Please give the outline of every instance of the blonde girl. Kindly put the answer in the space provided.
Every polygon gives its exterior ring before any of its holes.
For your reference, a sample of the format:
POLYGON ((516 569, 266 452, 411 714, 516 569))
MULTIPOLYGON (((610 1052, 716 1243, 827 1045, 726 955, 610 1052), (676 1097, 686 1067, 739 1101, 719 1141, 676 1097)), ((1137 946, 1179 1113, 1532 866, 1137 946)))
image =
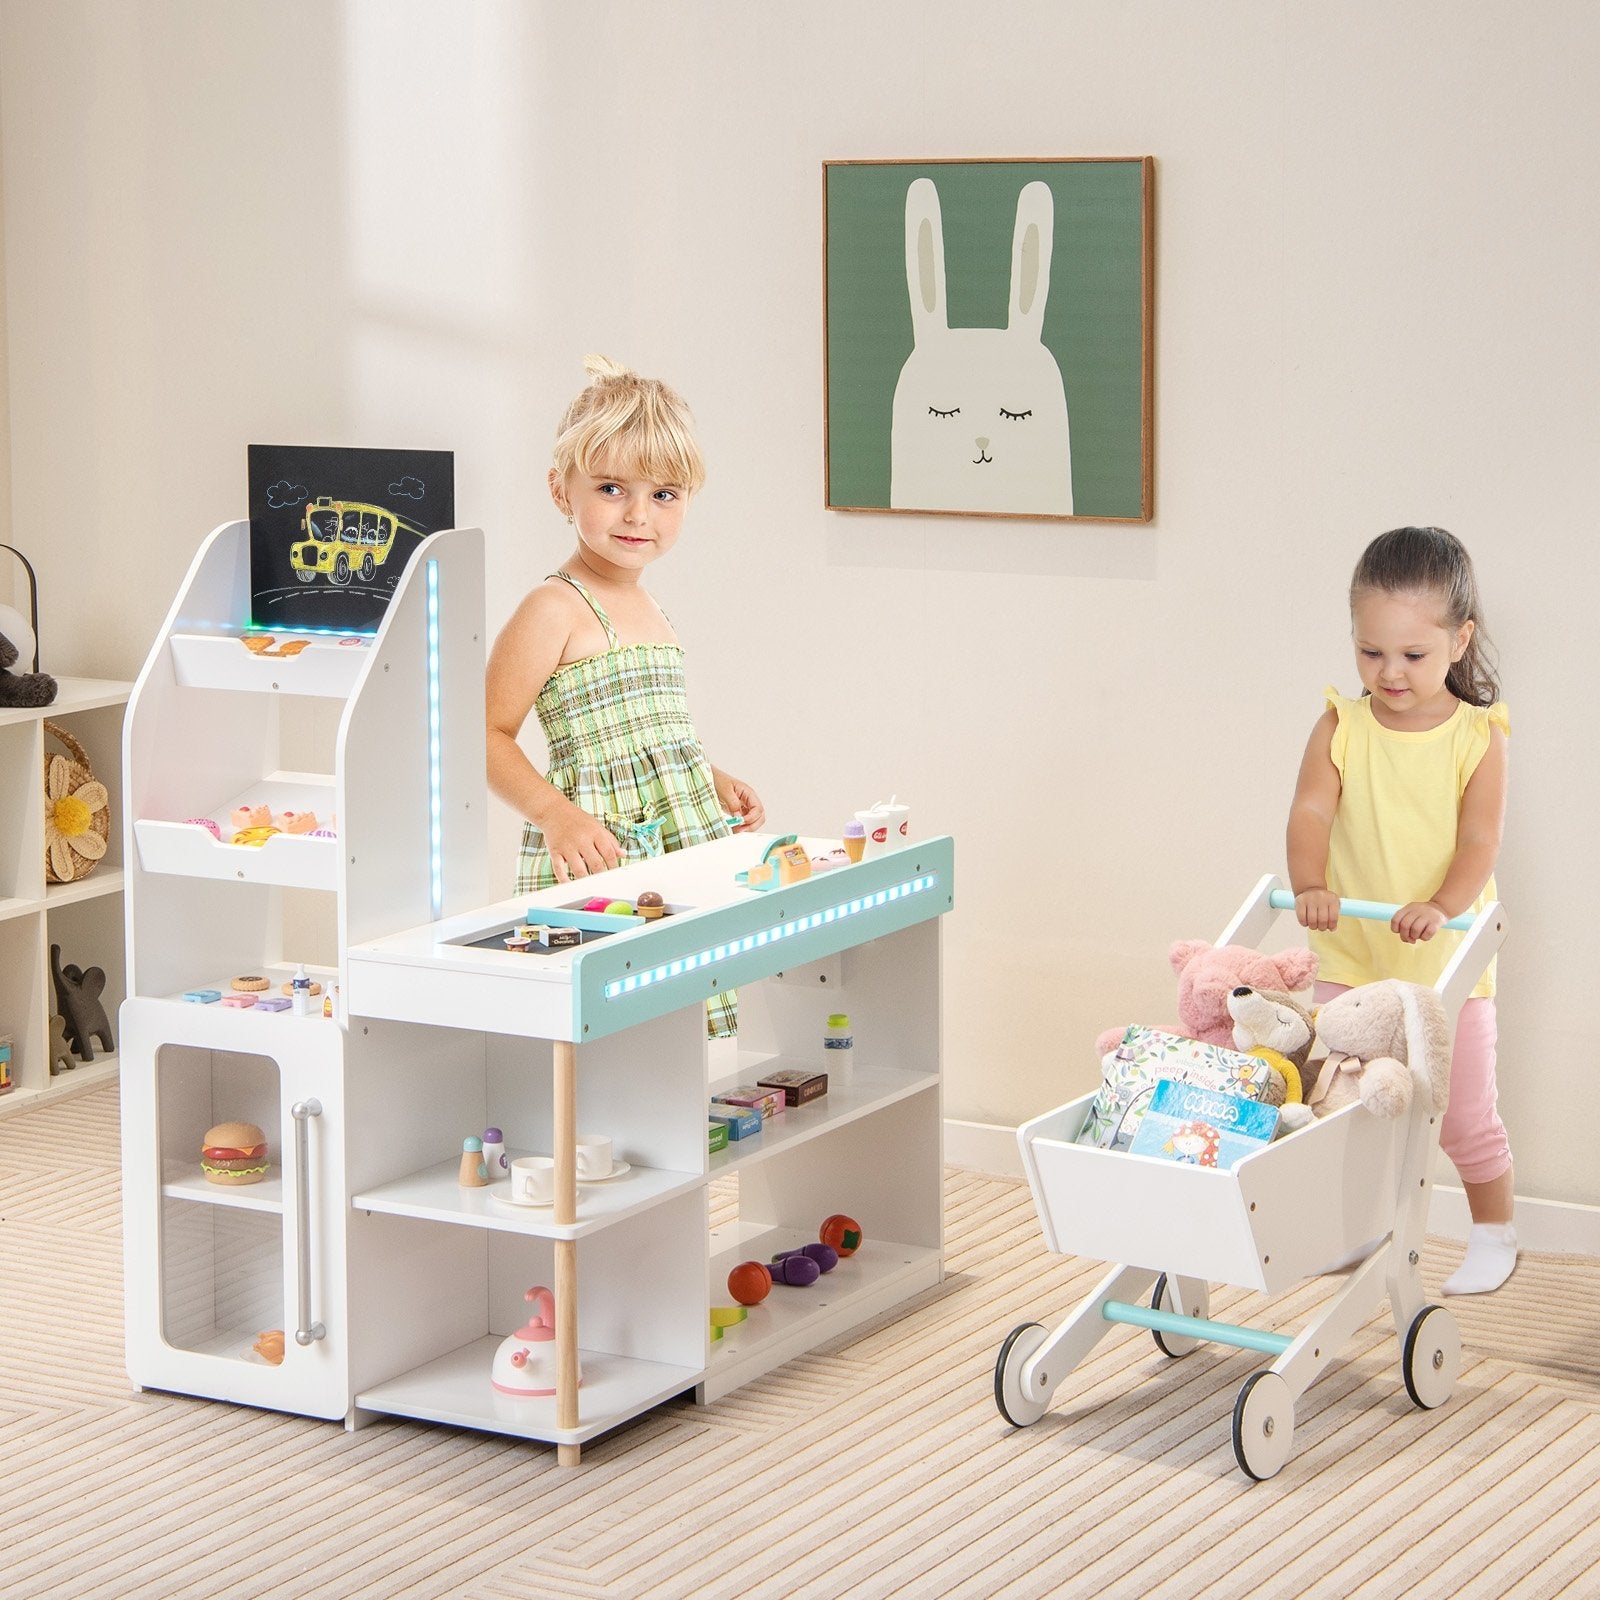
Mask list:
MULTIPOLYGON (((1506 810, 1508 711, 1499 698, 1472 561, 1458 539, 1441 528, 1405 527, 1383 534, 1367 547, 1351 580, 1349 599, 1361 697, 1347 698, 1330 689, 1304 754, 1288 825, 1288 861, 1297 914, 1319 959, 1318 1002, 1347 987, 1389 977, 1431 986, 1446 965, 1459 935, 1439 932, 1444 923, 1497 897, 1493 878, 1506 810), (1341 896, 1399 905, 1388 925, 1338 916, 1341 896)), ((1441 1144, 1460 1174, 1472 1217, 1466 1259, 1443 1286, 1445 1294, 1488 1293, 1505 1281, 1516 1264, 1511 1151, 1496 1105, 1495 971, 1492 964, 1464 1005, 1456 1030, 1449 1108, 1441 1127, 1441 1144)))
MULTIPOLYGON (((591 380, 566 410, 558 430, 548 484, 553 503, 575 532, 576 543, 567 561, 524 598, 493 644, 486 676, 489 787, 525 819, 516 886, 519 894, 762 824, 765 810, 752 787, 709 763, 688 714, 682 649, 668 619, 641 584, 645 572, 677 543, 687 507, 706 476, 687 406, 671 388, 593 355, 584 363, 591 380), (542 776, 523 753, 517 738, 530 711, 537 713, 551 764, 542 776)), ((732 996, 710 1018, 713 1034, 734 1031, 732 996)))

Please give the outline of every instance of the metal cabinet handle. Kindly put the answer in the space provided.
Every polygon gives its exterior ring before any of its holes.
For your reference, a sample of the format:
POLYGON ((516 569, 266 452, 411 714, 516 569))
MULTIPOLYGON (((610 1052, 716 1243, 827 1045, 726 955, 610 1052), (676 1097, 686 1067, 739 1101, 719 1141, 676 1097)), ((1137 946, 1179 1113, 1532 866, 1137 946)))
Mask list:
POLYGON ((290 1109, 296 1125, 296 1254, 298 1273, 298 1323, 294 1340, 303 1347, 324 1338, 327 1332, 323 1323, 311 1321, 311 1221, 309 1159, 309 1118, 321 1116, 323 1107, 315 1098, 297 1102, 290 1109))

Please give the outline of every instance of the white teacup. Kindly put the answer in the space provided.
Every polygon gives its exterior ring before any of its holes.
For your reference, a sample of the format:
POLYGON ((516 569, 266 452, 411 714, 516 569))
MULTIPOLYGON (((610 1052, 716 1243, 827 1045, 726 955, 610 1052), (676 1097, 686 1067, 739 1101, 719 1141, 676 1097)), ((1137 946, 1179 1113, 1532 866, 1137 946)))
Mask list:
POLYGON ((608 1136, 580 1133, 575 1136, 575 1158, 576 1176, 580 1181, 601 1179, 611 1176, 614 1164, 612 1139, 608 1136))
POLYGON ((510 1163, 510 1200, 519 1205, 548 1205, 553 1203, 555 1181, 553 1156, 534 1155, 515 1158, 510 1163))

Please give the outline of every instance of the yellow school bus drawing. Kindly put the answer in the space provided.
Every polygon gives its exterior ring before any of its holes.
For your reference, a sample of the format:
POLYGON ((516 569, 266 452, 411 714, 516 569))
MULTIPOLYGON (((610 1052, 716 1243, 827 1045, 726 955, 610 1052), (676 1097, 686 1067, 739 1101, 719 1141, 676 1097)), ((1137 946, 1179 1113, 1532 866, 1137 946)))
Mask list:
POLYGON ((320 496, 306 506, 300 529, 305 537, 291 545, 290 560, 297 579, 305 585, 325 574, 335 586, 345 586, 354 577, 369 583, 390 554, 397 531, 418 532, 395 513, 380 506, 320 496))

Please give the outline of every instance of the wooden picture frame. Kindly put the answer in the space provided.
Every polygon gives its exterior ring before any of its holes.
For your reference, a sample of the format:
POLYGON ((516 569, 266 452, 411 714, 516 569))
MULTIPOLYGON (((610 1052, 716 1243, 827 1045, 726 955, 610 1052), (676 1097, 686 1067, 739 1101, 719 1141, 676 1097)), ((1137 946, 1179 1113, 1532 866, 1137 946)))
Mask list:
POLYGON ((1058 520, 1144 522, 1153 516, 1153 157, 899 161, 845 160, 824 162, 825 505, 828 509, 1058 520))

